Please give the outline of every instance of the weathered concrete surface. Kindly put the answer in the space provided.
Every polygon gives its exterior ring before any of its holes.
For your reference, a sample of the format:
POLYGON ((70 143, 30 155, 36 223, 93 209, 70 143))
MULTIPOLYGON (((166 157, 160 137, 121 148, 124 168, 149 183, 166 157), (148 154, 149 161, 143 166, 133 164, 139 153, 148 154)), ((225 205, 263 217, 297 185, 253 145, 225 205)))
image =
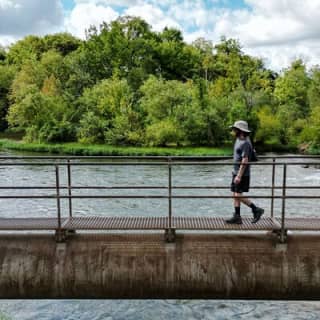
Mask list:
POLYGON ((288 247, 276 247, 276 238, 270 234, 254 234, 250 235, 238 234, 192 234, 178 235, 176 244, 165 244, 162 234, 147 234, 92 235, 76 234, 65 244, 57 244, 52 235, 0 235, 0 298, 225 298, 320 299, 320 235, 288 235, 288 247))

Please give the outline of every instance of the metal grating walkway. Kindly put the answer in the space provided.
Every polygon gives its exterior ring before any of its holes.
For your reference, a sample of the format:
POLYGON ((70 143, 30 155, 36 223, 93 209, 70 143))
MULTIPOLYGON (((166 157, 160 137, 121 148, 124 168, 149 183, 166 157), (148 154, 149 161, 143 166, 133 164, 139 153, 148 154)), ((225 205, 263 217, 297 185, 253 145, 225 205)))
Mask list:
POLYGON ((168 227, 168 217, 94 217, 77 217, 69 218, 66 222, 63 227, 66 229, 85 230, 162 230, 168 227))
MULTIPOLYGON (((318 218, 286 218, 285 221, 284 228, 288 230, 307 231, 320 231, 320 219, 318 218)), ((280 225, 281 223, 281 219, 277 219, 280 225)))
POLYGON ((276 230, 281 228, 277 221, 275 221, 271 218, 262 218, 258 223, 254 224, 251 223, 251 218, 242 218, 243 223, 242 225, 228 224, 225 222, 225 218, 203 217, 173 217, 173 225, 176 229, 191 230, 276 230))
MULTIPOLYGON (((61 229, 66 230, 70 229, 75 230, 163 230, 169 227, 169 217, 111 217, 91 216, 89 217, 83 217, 61 218, 61 229)), ((281 230, 281 218, 274 219, 269 217, 263 218, 256 224, 251 224, 251 218, 243 218, 243 225, 227 224, 225 218, 205 217, 172 217, 172 228, 182 230, 281 230)), ((0 231, 19 230, 17 231, 32 230, 58 230, 58 218, 0 218, 0 231)), ((286 218, 284 229, 289 230, 312 231, 320 231, 320 219, 316 218, 286 218)))
MULTIPOLYGON (((58 219, 56 218, 0 218, 0 230, 4 231, 7 230, 17 230, 21 231, 28 230, 54 230, 58 229, 58 219)), ((66 218, 62 218, 64 219, 61 219, 62 225, 66 220, 66 218)))
MULTIPOLYGON (((68 229, 77 230, 163 230, 169 227, 169 221, 168 217, 110 217, 92 216, 90 217, 81 217, 63 218, 61 221, 61 229, 68 230, 68 229)), ((251 224, 251 218, 243 218, 243 225, 226 224, 225 218, 203 217, 172 217, 172 228, 183 230, 279 230, 280 226, 279 222, 271 218, 263 218, 256 224, 251 224)), ((58 218, 14 218, 10 219, 4 218, 0 218, 0 230, 58 230, 58 218)), ((320 230, 320 219, 318 223, 320 230)), ((298 225, 300 223, 294 222, 298 225)))

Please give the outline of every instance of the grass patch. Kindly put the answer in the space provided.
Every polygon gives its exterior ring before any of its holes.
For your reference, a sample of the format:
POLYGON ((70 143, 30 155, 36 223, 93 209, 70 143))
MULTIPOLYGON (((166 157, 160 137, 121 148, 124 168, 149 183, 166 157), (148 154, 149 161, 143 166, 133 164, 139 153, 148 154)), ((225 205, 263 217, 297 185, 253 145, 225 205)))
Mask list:
POLYGON ((65 143, 57 144, 35 143, 27 143, 20 141, 16 141, 9 139, 0 139, 0 147, 3 149, 7 149, 19 151, 23 151, 69 155, 88 156, 227 156, 232 155, 232 148, 227 146, 218 148, 208 147, 168 147, 164 148, 160 147, 127 147, 104 145, 86 145, 78 143, 65 143))
POLYGON ((9 320, 10 318, 1 312, 0 313, 0 320, 9 320))
POLYGON ((306 153, 310 154, 311 155, 320 155, 320 150, 319 146, 312 146, 306 149, 306 153))

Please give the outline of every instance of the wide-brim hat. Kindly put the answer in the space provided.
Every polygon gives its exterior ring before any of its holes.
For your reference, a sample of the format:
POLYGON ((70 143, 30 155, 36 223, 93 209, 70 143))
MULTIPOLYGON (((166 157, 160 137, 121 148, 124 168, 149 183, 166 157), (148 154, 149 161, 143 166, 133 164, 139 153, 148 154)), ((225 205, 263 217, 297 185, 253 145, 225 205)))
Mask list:
POLYGON ((231 129, 235 128, 243 132, 249 133, 251 132, 248 127, 248 123, 246 121, 240 120, 239 121, 235 121, 233 125, 230 126, 231 129))

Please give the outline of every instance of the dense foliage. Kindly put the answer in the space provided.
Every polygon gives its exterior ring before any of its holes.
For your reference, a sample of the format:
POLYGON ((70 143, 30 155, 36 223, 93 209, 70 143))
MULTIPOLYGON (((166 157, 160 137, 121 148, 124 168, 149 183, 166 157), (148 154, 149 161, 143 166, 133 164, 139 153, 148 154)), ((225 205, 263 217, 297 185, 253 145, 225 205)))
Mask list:
POLYGON ((185 43, 180 30, 165 28, 161 33, 153 32, 148 24, 139 18, 122 17, 108 24, 102 24, 99 30, 92 28, 87 31, 87 39, 82 41, 66 33, 48 35, 44 37, 28 36, 14 44, 6 50, 0 49, 0 131, 11 130, 23 132, 25 140, 31 142, 77 142, 140 146, 190 146, 194 145, 221 146, 230 140, 228 127, 235 119, 247 120, 254 132, 256 142, 268 146, 293 146, 316 147, 320 144, 320 69, 316 67, 309 71, 301 60, 294 61, 290 67, 279 74, 267 69, 261 60, 245 54, 236 40, 223 38, 216 44, 201 38, 190 44, 185 43))

